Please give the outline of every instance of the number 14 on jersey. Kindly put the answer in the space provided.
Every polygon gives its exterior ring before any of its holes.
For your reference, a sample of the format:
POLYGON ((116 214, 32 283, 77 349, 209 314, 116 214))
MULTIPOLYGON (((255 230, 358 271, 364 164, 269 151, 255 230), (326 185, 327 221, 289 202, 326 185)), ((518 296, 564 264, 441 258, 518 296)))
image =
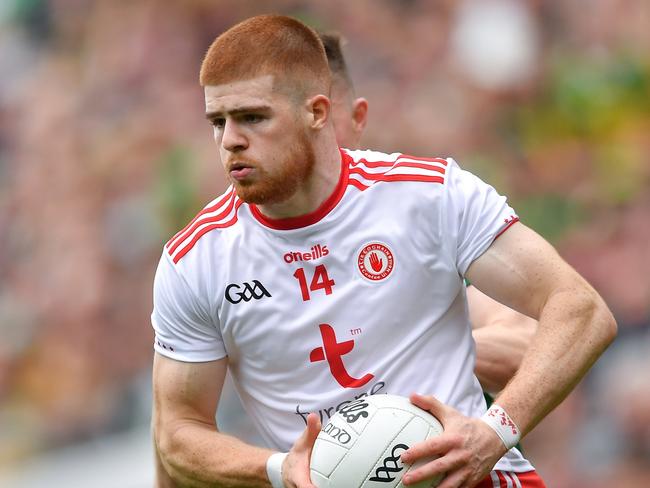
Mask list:
POLYGON ((322 263, 315 268, 309 287, 307 284, 307 278, 304 268, 298 268, 293 275, 299 281, 303 301, 307 301, 311 299, 310 292, 315 292, 319 290, 324 290, 326 295, 331 295, 335 281, 329 277, 326 267, 322 263))

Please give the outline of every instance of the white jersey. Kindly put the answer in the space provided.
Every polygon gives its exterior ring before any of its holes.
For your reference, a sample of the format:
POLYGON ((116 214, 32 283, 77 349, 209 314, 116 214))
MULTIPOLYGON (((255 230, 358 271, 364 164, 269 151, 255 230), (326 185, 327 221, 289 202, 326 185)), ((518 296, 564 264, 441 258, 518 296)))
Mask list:
MULTIPOLYGON (((463 277, 470 264, 517 218, 504 197, 472 174, 460 169, 452 159, 426 159, 397 154, 343 150, 340 182, 332 195, 311 215, 281 220, 268 219, 253 205, 242 203, 231 187, 166 244, 155 278, 152 322, 156 333, 155 350, 166 357, 189 362, 210 361, 228 356, 229 367, 246 411, 270 446, 287 451, 304 429, 308 412, 316 412, 325 423, 338 409, 362 395, 389 393, 407 396, 413 392, 432 395, 466 415, 479 417, 487 410, 480 385, 474 374, 475 351, 470 328, 463 277)), ((534 469, 514 448, 494 468, 519 472, 534 469)))

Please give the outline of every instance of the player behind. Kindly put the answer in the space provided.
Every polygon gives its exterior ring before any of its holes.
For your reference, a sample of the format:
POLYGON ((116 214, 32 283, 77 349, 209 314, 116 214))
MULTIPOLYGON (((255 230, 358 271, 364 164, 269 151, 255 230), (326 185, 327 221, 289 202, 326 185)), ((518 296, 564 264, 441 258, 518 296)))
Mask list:
POLYGON ((214 40, 202 64, 200 78, 205 94, 206 110, 226 173, 234 185, 165 245, 154 283, 154 436, 166 471, 180 486, 314 487, 309 478, 309 456, 321 426, 317 412, 330 411, 370 391, 405 395, 440 419, 446 432, 404 452, 403 462, 438 456, 404 477, 406 485, 446 472, 441 488, 498 486, 499 481, 528 488, 545 486, 528 461, 512 446, 565 397, 614 338, 617 325, 601 298, 541 237, 520 223, 503 196, 451 160, 338 149, 331 117, 329 70, 322 43, 314 32, 299 21, 283 16, 256 16, 233 27, 214 40), (478 289, 538 321, 538 329, 518 371, 488 411, 472 369, 474 351, 462 277, 467 277, 478 289), (247 411, 268 443, 284 453, 255 447, 217 431, 215 416, 226 370, 230 370, 247 411))
MULTIPOLYGON (((467 289, 467 298, 473 337, 476 343, 476 360, 475 373, 485 391, 496 393, 503 389, 519 367, 525 351, 536 330, 536 321, 497 302, 470 285, 467 289)), ((319 33, 325 49, 332 78, 330 97, 331 101, 331 114, 337 141, 340 147, 357 150, 366 125, 369 105, 365 98, 357 97, 342 49, 342 40, 338 33, 319 33)))

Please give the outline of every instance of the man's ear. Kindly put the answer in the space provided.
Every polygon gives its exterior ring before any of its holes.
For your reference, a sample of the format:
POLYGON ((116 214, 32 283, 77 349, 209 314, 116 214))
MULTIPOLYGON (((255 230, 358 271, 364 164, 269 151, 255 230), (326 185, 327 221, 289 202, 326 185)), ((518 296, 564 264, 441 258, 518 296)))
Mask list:
POLYGON ((360 135, 365 128, 367 122, 368 106, 368 101, 364 98, 358 98, 353 101, 352 108, 353 129, 360 135))
POLYGON ((321 94, 315 96, 308 100, 307 104, 311 119, 309 120, 309 124, 312 129, 318 130, 323 128, 330 117, 331 105, 329 98, 321 94))

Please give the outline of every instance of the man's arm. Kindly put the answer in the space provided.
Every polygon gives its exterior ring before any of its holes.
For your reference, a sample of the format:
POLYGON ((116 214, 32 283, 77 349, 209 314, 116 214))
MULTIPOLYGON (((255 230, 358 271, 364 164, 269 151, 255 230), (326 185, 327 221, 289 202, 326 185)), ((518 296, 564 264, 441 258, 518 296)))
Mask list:
POLYGON ((161 456, 155 438, 155 430, 154 426, 155 416, 155 409, 152 409, 152 422, 151 429, 153 436, 152 443, 153 441, 154 469, 154 488, 176 488, 177 486, 173 479, 170 477, 162 463, 161 456))
MULTIPOLYGON (((218 432, 215 420, 216 411, 227 369, 227 359, 198 363, 183 362, 170 359, 156 353, 154 358, 153 375, 154 401, 154 436, 156 448, 163 471, 161 480, 162 486, 223 487, 271 487, 266 470, 266 463, 273 451, 246 444, 234 437, 218 432)), ((309 458, 314 441, 320 430, 320 423, 315 414, 309 414, 305 432, 294 444, 283 464, 282 471, 285 487, 314 488, 309 479, 309 458)))
POLYGON ((537 321, 497 302, 480 291, 474 286, 467 286, 467 297, 471 324, 473 329, 472 334, 476 344, 476 359, 475 372, 484 390, 493 393, 501 391, 519 368, 525 352, 537 329, 537 321))
MULTIPOLYGON (((609 310, 595 290, 567 264, 542 237, 518 222, 492 243, 489 249, 470 265, 467 276, 477 288, 498 301, 529 316, 539 318, 538 329, 523 359, 521 367, 496 400, 515 422, 522 434, 528 433, 546 415, 563 400, 616 336, 616 323, 609 310)), ((469 418, 431 397, 413 395, 411 400, 419 406, 428 409, 441 420, 445 429, 443 435, 419 444, 406 451, 402 459, 410 464, 417 459, 437 454, 439 458, 406 475, 404 483, 409 484, 446 472, 447 476, 439 488, 472 487, 483 478, 506 451, 504 444, 490 427, 479 419, 469 418)))
POLYGON ((517 374, 496 400, 510 415, 524 433, 528 433, 545 416, 566 397, 615 337, 617 328, 615 320, 601 297, 582 277, 559 256, 553 247, 532 230, 519 222, 497 239, 485 254, 472 264, 467 273, 475 286, 496 300, 529 316, 538 318, 538 328, 517 374))
MULTIPOLYGON (((266 487, 270 486, 266 475, 265 464, 272 451, 247 445, 235 438, 218 432, 215 420, 216 409, 227 369, 227 358, 211 362, 193 363, 177 361, 156 353, 154 358, 153 375, 154 403, 154 436, 161 463, 169 477, 179 486, 212 486, 216 483, 220 486, 237 486, 266 487)), ((171 484, 164 476, 165 484, 171 484)))

